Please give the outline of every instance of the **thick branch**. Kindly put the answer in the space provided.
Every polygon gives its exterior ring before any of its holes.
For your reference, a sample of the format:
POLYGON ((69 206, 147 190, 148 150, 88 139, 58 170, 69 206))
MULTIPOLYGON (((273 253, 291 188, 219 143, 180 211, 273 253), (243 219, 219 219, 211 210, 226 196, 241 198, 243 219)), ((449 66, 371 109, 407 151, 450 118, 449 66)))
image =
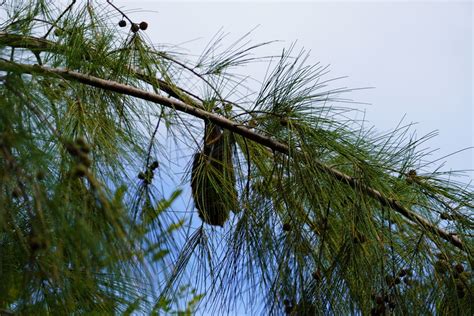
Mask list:
POLYGON ((55 46, 53 42, 44 39, 28 36, 14 34, 10 34, 2 32, 0 32, 0 44, 12 47, 19 48, 25 48, 30 50, 34 52, 53 51, 55 46))
MULTIPOLYGON (((53 52, 61 54, 62 46, 46 39, 23 35, 11 34, 0 32, 0 45, 5 45, 17 48, 24 48, 30 50, 34 53, 45 52, 53 52)), ((156 78, 152 78, 138 71, 130 70, 137 78, 151 85, 160 87, 158 88, 173 97, 183 101, 183 95, 187 97, 185 102, 192 102, 192 104, 202 108, 201 103, 202 103, 199 97, 190 92, 178 87, 173 86, 166 81, 156 78)))
MULTIPOLYGON (((181 112, 187 113, 196 117, 210 121, 222 127, 274 150, 288 155, 290 151, 288 146, 269 137, 258 133, 238 123, 216 114, 204 110, 175 99, 164 97, 160 95, 127 85, 72 71, 35 65, 20 64, 0 59, 0 69, 7 71, 17 71, 30 74, 39 74, 49 76, 59 76, 67 80, 71 80, 102 89, 132 96, 141 99, 160 104, 181 112)), ((315 161, 316 166, 324 172, 332 176, 336 179, 349 185, 354 188, 360 188, 368 195, 376 199, 383 205, 391 208, 410 220, 419 224, 433 233, 436 234, 460 249, 465 250, 463 243, 459 238, 432 224, 424 218, 401 205, 398 201, 389 198, 385 196, 380 192, 361 183, 355 179, 318 161, 315 161)))

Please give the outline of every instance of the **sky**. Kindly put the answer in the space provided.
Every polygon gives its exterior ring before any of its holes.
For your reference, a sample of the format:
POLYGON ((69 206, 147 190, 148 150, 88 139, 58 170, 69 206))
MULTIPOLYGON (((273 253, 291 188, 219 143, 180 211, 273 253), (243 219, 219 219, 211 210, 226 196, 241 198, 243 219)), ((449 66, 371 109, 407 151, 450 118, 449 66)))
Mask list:
MULTIPOLYGON (((150 40, 158 46, 162 44, 177 45, 191 54, 199 54, 219 29, 229 34, 228 44, 256 27, 250 38, 256 43, 272 40, 280 41, 259 51, 262 55, 277 54, 297 40, 297 47, 311 51, 308 63, 330 65, 331 72, 325 78, 348 77, 334 82, 331 87, 374 88, 350 92, 345 97, 365 104, 353 105, 359 109, 365 110, 365 119, 379 131, 386 131, 395 128, 403 117, 405 123, 416 122, 416 135, 420 137, 436 129, 439 135, 424 145, 437 150, 430 156, 430 160, 440 159, 439 163, 445 162, 444 170, 474 169, 474 150, 469 150, 450 157, 442 158, 449 154, 474 145, 473 70, 473 6, 472 2, 439 1, 411 2, 405 1, 343 1, 322 2, 318 1, 290 2, 263 1, 217 2, 191 1, 179 2, 135 1, 113 1, 117 5, 130 12, 129 16, 135 21, 147 21, 149 25, 146 33, 150 40)), ((263 69, 246 67, 241 72, 263 79, 263 69)), ((467 182, 474 177, 472 170, 466 177, 457 180, 467 182)), ((234 310, 235 314, 244 314, 242 310, 234 310)))
MULTIPOLYGON (((250 38, 256 43, 272 40, 281 41, 259 51, 263 54, 279 54, 282 49, 297 41, 297 47, 310 51, 309 63, 318 63, 331 66, 327 78, 346 77, 333 83, 332 87, 345 87, 354 88, 373 87, 373 89, 354 91, 344 96, 353 100, 369 104, 355 105, 358 109, 365 110, 365 119, 379 131, 385 131, 395 127, 405 115, 404 123, 416 122, 416 135, 420 137, 436 129, 440 134, 425 145, 436 150, 430 158, 434 160, 464 148, 473 146, 474 123, 473 100, 472 94, 473 6, 472 2, 439 1, 411 2, 403 1, 335 1, 331 2, 313 1, 294 2, 284 1, 245 1, 235 2, 175 1, 171 2, 127 0, 113 2, 127 11, 133 11, 129 15, 137 21, 146 20, 149 24, 147 34, 152 42, 158 44, 164 43, 181 46, 191 53, 200 53, 211 38, 220 29, 229 34, 228 44, 257 26, 250 38)), ((474 156, 471 150, 440 160, 446 161, 445 169, 474 169, 474 156)), ((262 77, 258 70, 247 67, 243 72, 262 77)))

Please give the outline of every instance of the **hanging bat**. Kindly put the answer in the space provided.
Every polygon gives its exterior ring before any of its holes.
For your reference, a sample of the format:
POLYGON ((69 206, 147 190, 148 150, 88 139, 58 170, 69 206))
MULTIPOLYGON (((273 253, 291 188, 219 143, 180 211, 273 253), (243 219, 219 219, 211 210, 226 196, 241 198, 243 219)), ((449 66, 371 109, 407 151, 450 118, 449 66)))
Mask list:
POLYGON ((235 177, 232 159, 232 153, 234 145, 229 132, 224 132, 221 128, 210 122, 205 122, 205 128, 203 149, 195 154, 192 168, 191 181, 192 193, 195 205, 198 211, 200 218, 206 223, 216 226, 223 226, 229 216, 230 210, 236 210, 238 205, 237 198, 237 192, 235 186, 235 177))

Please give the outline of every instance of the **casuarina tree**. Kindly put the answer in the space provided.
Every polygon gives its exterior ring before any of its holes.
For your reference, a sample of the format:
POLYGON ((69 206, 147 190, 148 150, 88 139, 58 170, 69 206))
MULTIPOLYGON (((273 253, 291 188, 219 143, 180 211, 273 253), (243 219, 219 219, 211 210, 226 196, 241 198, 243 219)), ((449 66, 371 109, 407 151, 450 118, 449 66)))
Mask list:
POLYGON ((300 315, 327 314, 472 314, 473 186, 456 180, 458 173, 440 171, 419 146, 433 135, 415 139, 408 124, 384 133, 372 132, 352 116, 355 110, 340 97, 352 90, 328 88, 327 67, 306 64, 306 54, 292 46, 273 56, 257 57, 258 49, 271 43, 250 44, 246 35, 225 49, 222 44, 223 37, 220 32, 199 56, 183 54, 178 48, 152 45, 145 34, 152 21, 134 21, 111 1, 76 1, 19 0, 2 2, 0 41, 0 314, 129 314, 192 313, 198 308, 207 313, 224 314, 244 303, 252 313, 300 315), (256 62, 268 64, 267 75, 258 87, 239 71, 256 62))

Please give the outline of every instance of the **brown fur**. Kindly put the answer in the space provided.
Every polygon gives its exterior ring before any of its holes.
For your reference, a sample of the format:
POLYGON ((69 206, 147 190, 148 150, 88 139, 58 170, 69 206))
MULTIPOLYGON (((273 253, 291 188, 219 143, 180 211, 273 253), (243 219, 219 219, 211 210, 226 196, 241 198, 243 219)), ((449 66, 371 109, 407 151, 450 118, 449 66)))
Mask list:
POLYGON ((207 123, 204 138, 204 147, 202 151, 195 154, 193 162, 191 184, 194 202, 200 217, 206 223, 216 226, 223 226, 229 216, 229 211, 237 209, 237 192, 235 188, 235 178, 232 160, 232 144, 230 139, 225 139, 226 136, 220 128, 211 123, 207 123), (232 184, 230 188, 228 184, 232 184))

